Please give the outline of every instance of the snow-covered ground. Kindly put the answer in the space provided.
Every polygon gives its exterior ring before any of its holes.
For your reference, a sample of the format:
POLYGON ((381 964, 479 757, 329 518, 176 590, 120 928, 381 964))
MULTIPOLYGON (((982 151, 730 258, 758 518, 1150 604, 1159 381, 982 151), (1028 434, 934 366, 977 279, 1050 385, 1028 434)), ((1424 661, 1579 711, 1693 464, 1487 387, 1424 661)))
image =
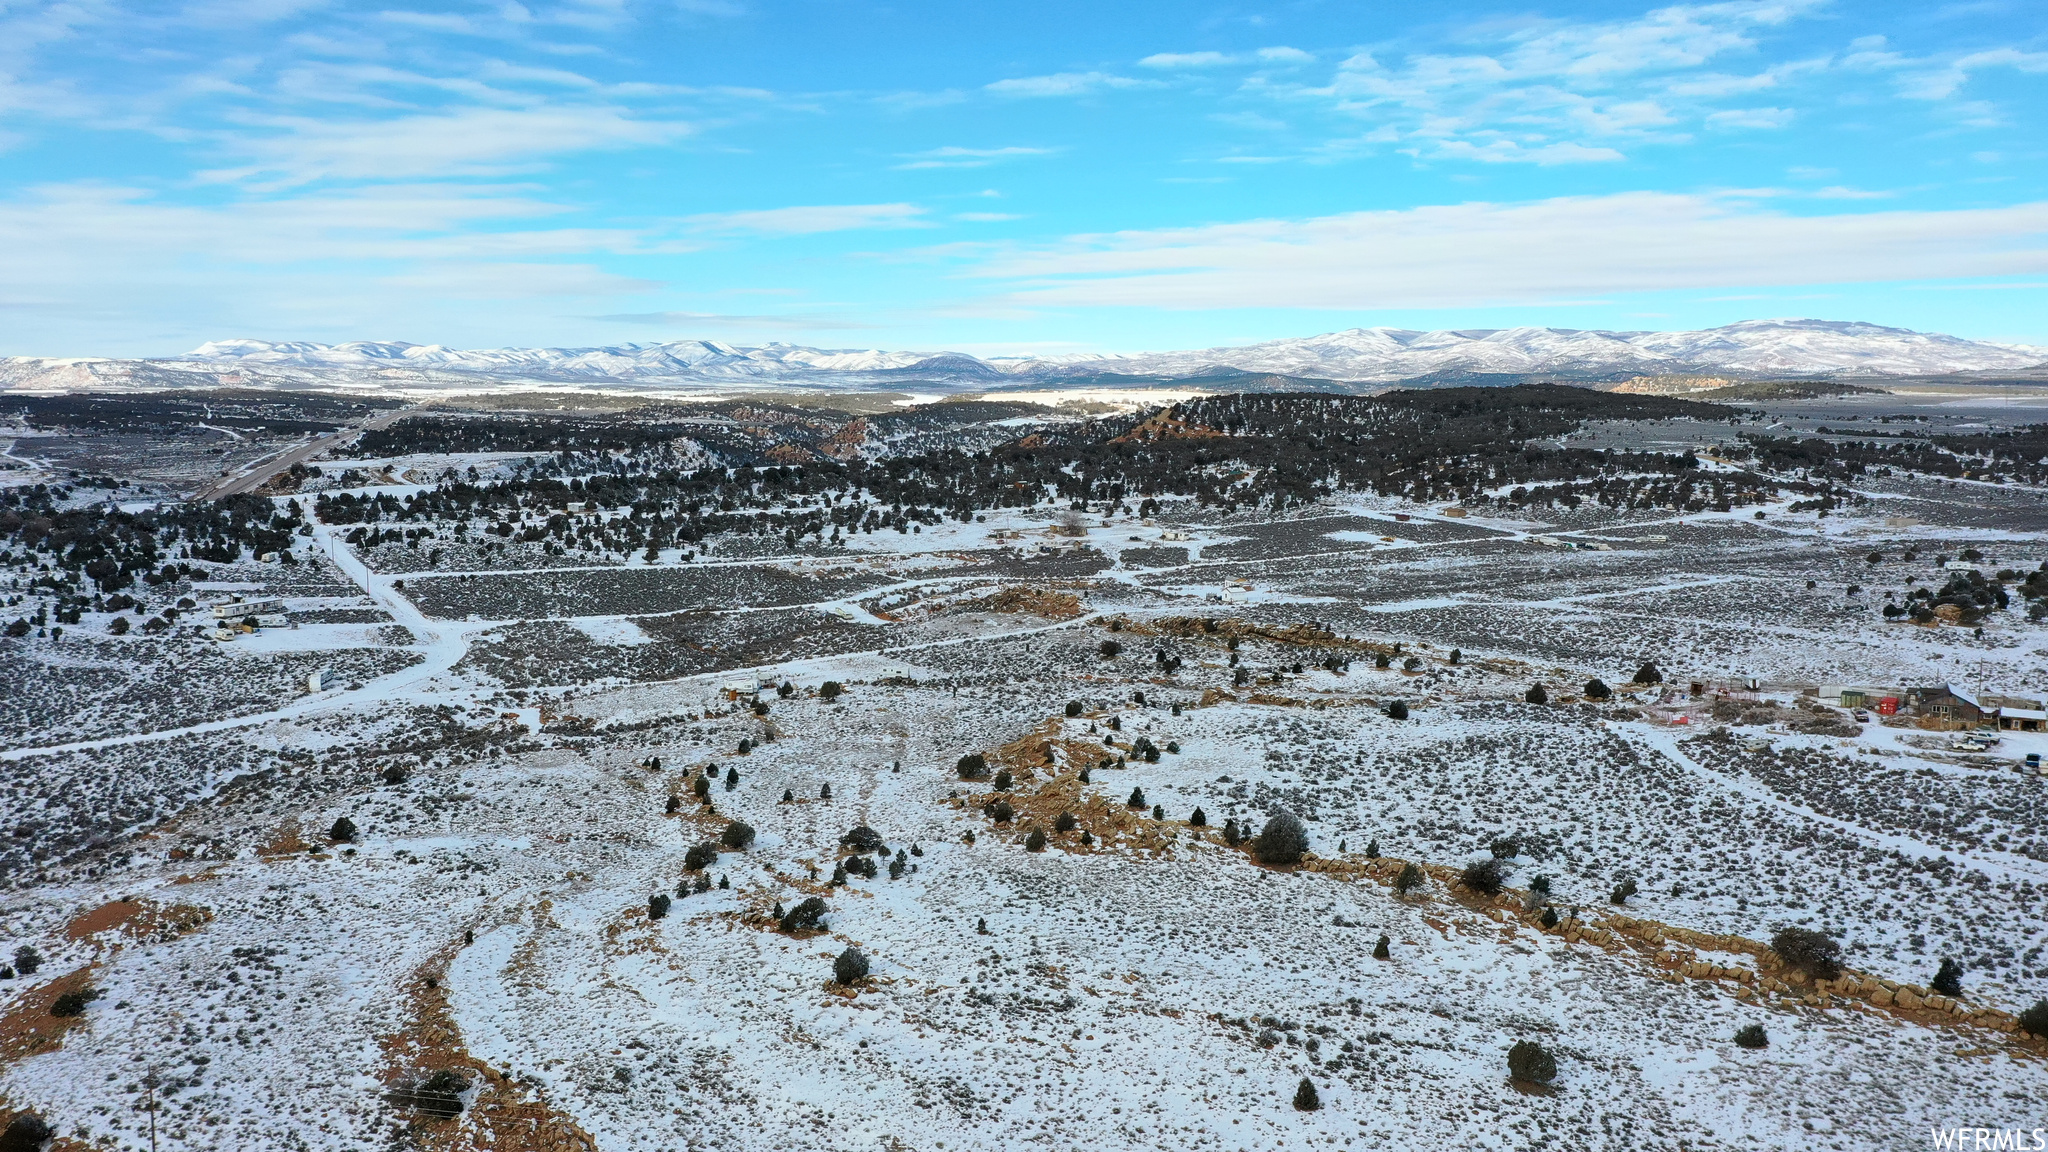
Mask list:
MULTIPOLYGON (((1943 956, 1963 961, 1966 1005, 2015 1013, 2048 991, 2046 784, 2017 761, 2048 738, 2015 735, 1983 755, 1900 725, 1805 735, 1804 687, 1946 683, 2034 698, 2048 692, 2048 632, 2013 607, 1972 628, 1885 623, 1877 606, 1969 544, 2013 568, 2040 563, 2038 532, 1967 524, 1978 497, 1935 486, 1879 494, 1955 516, 1735 514, 1565 515, 1539 524, 1349 495, 1277 520, 1170 505, 1152 520, 1007 512, 770 558, 714 548, 695 561, 496 568, 372 564, 324 525, 294 580, 293 612, 370 611, 379 618, 266 629, 224 644, 104 633, 105 619, 17 645, 5 832, 15 840, 0 941, 40 951, 41 970, 0 984, 0 1102, 42 1113, 80 1147, 147 1149, 151 1074, 161 1149, 683 1148, 1916 1148, 1935 1127, 2034 1128, 2048 1102, 2041 1047, 2006 1031, 1832 998, 1673 975, 1680 958, 1762 970, 1744 946, 1790 924, 1829 931, 1858 973, 1924 987, 1943 956), (1568 937, 1447 883, 1507 839, 1508 884, 1518 896, 1544 876, 1558 910, 1599 924, 1617 883, 1635 881, 1626 914, 1718 940, 1685 952, 1568 937), (193 651, 221 691, 181 689, 73 724, 81 684, 177 679, 174 653, 193 651), (1284 807, 1307 822, 1310 868, 1265 868, 1220 835, 1226 819, 1259 826, 1284 807), (389 1092, 452 1068, 471 1084, 461 1119, 438 1119, 389 1092), (1560 1074, 1543 1090, 1508 1082, 1506 1050, 1526 1038, 1554 1052, 1560 1074), (877 878, 827 883, 863 824, 888 843, 877 878), (1368 871, 1367 848, 1441 869, 1407 898, 1368 871), (709 865, 701 894, 684 857, 738 818, 757 836, 709 865), (973 751, 1013 771, 1013 821, 992 818, 993 783, 954 770, 973 751), (779 932, 768 914, 816 894, 830 907, 821 932, 779 932), (1667 682, 1594 704, 1578 698, 1591 677, 1620 688, 1649 659, 1667 682), (1722 721, 1688 687, 1765 681, 1722 721), (47 1002, 67 980, 100 991, 80 1017, 50 1018, 47 1002), (866 982, 836 985, 832 960, 850 946, 871 960, 866 982), (342 670, 314 693, 295 661, 342 670), (1612 552, 1548 547, 1532 537, 1608 542, 1612 552), (1769 1032, 1763 1051, 1732 1042, 1752 1022, 1769 1032), (1292 1106, 1304 1078, 1322 1107, 1292 1106), (715 764, 706 804, 691 786, 715 764)), ((250 564, 216 573, 207 593, 283 591, 281 569, 250 564)))

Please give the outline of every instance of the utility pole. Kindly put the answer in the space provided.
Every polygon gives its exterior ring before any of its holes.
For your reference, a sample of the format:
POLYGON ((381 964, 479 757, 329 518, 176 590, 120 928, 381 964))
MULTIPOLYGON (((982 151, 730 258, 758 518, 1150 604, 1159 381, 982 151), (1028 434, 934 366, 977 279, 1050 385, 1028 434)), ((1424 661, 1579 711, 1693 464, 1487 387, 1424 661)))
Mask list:
POLYGON ((157 1152, 156 1114, 157 1110, 155 1091, 159 1078, 156 1066, 152 1064, 144 1080, 147 1092, 147 1108, 149 1120, 149 1138, 151 1152, 157 1152))

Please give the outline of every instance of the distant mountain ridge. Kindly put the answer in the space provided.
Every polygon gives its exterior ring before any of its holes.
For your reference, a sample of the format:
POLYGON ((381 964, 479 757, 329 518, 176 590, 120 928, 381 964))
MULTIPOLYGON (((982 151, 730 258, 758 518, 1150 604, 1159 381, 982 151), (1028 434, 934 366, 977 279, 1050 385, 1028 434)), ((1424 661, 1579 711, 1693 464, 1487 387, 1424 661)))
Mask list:
POLYGON ((1792 319, 1747 321, 1700 331, 1609 331, 1544 328, 1421 331, 1365 328, 1231 347, 1138 354, 984 359, 964 353, 813 348, 778 342, 752 347, 700 340, 578 348, 453 349, 437 345, 363 341, 332 344, 235 339, 209 342, 181 357, 141 360, 12 358, 0 362, 0 389, 181 386, 203 383, 378 387, 457 387, 481 381, 701 388, 811 387, 838 390, 925 385, 946 390, 1019 388, 1107 380, 1134 385, 1247 375, 1372 386, 1403 381, 1547 374, 1584 379, 1711 372, 1757 378, 1780 376, 1880 377, 2048 370, 2048 348, 1985 342, 1856 322, 1792 319))

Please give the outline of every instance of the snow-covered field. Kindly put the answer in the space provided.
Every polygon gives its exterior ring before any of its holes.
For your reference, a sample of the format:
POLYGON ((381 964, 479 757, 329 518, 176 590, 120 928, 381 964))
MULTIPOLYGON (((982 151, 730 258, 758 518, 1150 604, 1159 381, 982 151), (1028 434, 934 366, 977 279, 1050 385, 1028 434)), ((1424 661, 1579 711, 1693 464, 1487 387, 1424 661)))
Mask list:
POLYGON ((111 614, 7 645, 0 941, 42 960, 0 984, 0 1105, 47 1116, 70 1148, 150 1148, 196 1149, 1195 1148, 1920 1149, 1934 1127, 2036 1128, 2048 1107, 2042 1045, 1998 1025, 2048 992, 2046 785, 2018 762, 2048 737, 2019 734, 1980 754, 1899 723, 1857 722, 1805 688, 1944 684, 2035 699, 2048 692, 2048 632, 2015 605, 1973 628, 1886 623, 1877 608, 1971 545, 1994 567, 2038 566, 2042 537, 2026 524, 1970 526, 1976 493, 1896 482, 1867 513, 1574 514, 1524 522, 1349 495, 1263 519, 1170 503, 1153 520, 1014 511, 758 558, 720 545, 697 559, 541 565, 476 554, 428 565, 397 544, 368 559, 322 526, 298 568, 242 563, 156 594, 284 595, 293 612, 364 615, 215 641, 104 634, 111 614), (1944 956, 1964 965, 1962 1012, 1908 1011, 1789 977, 1758 945, 1787 924, 1827 931, 1857 974, 1924 989, 1944 956), (1284 809, 1306 822, 1307 861, 1274 868, 1224 838, 1226 819, 1256 829, 1284 809), (1557 1057, 1550 1086, 1510 1083, 1505 1054, 1530 1039, 1557 1057), (856 827, 879 834, 878 875, 831 883, 856 827), (1499 856, 1512 906, 1452 883, 1460 867, 1499 856), (755 837, 694 870, 685 857, 738 819, 755 837), (829 908, 817 930, 782 931, 771 913, 819 896, 829 908), (458 1072, 461 1115, 437 1116, 423 1081, 458 1072), (1008 790, 955 771, 970 752, 1011 773, 1008 790), (59 990, 97 989, 80 1016, 49 1015, 59 990), (1397 896, 1392 873, 1409 860, 1430 868, 1420 889, 1397 896), (842 986, 833 960, 854 947, 870 975, 842 986), (1541 877, 1563 921, 1546 930, 1530 886, 1541 877), (1560 549, 1535 537, 1605 542, 1612 551, 1560 549), (1768 1031, 1764 1050, 1733 1043, 1746 1024, 1768 1031), (1646 660, 1665 683, 1624 688, 1646 660), (1744 977, 1687 977, 1704 960, 1744 977), (1621 691, 1584 700, 1593 677, 1621 691), (1321 1107, 1293 1106, 1305 1079, 1321 1107))

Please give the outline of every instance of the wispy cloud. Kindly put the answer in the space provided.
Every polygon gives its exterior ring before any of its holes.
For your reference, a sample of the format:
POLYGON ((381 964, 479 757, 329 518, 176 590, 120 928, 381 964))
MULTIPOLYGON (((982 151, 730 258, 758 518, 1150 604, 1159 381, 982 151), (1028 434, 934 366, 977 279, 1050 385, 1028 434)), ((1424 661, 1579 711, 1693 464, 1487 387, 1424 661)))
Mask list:
POLYGON ((1028 304, 1176 308, 1294 308, 1447 307, 1558 300, 1630 292, 1719 287, 2048 273, 2048 201, 1985 209, 1797 216, 1763 210, 1753 199, 1643 192, 1512 204, 1478 203, 1074 237, 1056 246, 1018 248, 978 262, 975 274, 1015 282, 1012 300, 1028 304))
POLYGON ((901 170, 986 167, 999 162, 1028 157, 1054 155, 1059 149, 1016 146, 989 148, 975 148, 948 146, 905 155, 905 162, 892 167, 901 170))
POLYGON ((261 180, 284 186, 323 180, 401 180, 454 175, 496 175, 522 170, 549 157, 575 153, 666 144, 694 131, 691 124, 638 118, 622 107, 549 105, 522 109, 475 107, 373 120, 322 120, 303 117, 274 117, 257 126, 260 133, 231 138, 226 147, 249 158, 242 164, 201 174, 210 181, 261 180))
POLYGON ((1184 70, 1213 68, 1232 65, 1289 65, 1313 62, 1317 58, 1312 54, 1292 47, 1276 46, 1240 53, 1227 53, 1216 51, 1202 51, 1183 53, 1158 53, 1143 58, 1137 62, 1142 67, 1164 70, 1184 70))
POLYGON ((1120 89, 1146 86, 1150 82, 1113 74, 1092 71, 1083 73, 1060 73, 1031 77, 999 80, 985 85, 985 90, 998 95, 1017 97, 1059 97, 1085 95, 1107 89, 1120 89))
POLYGON ((1738 0, 1728 3, 1665 6, 1633 19, 1606 21, 1513 21, 1481 26, 1467 35, 1461 51, 1401 52, 1397 45, 1355 54, 1342 62, 1324 86, 1264 82, 1248 90, 1277 100, 1320 103, 1336 113, 1374 125, 1374 131, 1333 144, 1323 152, 1334 158, 1386 147, 1428 160, 1555 164, 1614 161, 1633 145, 1685 142, 1693 125, 1723 131, 1783 128, 1795 114, 1788 107, 1721 107, 1728 99, 1748 97, 1828 66, 1825 57, 1788 62, 1754 73, 1706 70, 1715 61, 1754 53, 1760 36, 1821 5, 1822 0, 1738 0))
POLYGON ((431 264, 382 278, 384 284, 394 288, 465 299, 501 299, 604 296, 643 292, 663 287, 663 282, 619 275, 586 263, 530 263, 490 261, 431 264))
POLYGON ((687 217, 685 223, 695 230, 707 232, 740 233, 774 237, 798 236, 859 229, 928 227, 925 208, 909 203, 803 206, 772 209, 700 214, 687 217))
POLYGON ((1138 61, 1139 66, 1162 69, 1182 69, 1215 67, 1233 62, 1237 57, 1217 51, 1201 51, 1188 53, 1159 53, 1148 56, 1138 61))

